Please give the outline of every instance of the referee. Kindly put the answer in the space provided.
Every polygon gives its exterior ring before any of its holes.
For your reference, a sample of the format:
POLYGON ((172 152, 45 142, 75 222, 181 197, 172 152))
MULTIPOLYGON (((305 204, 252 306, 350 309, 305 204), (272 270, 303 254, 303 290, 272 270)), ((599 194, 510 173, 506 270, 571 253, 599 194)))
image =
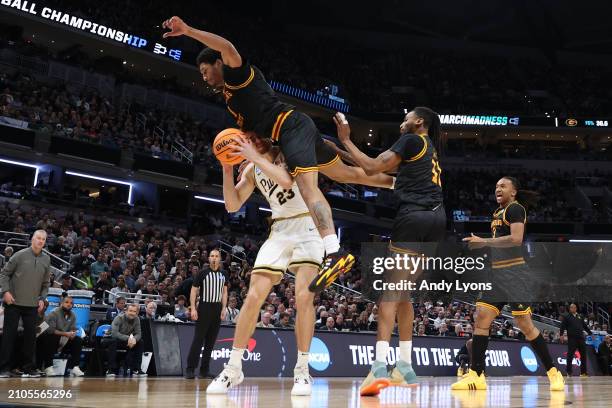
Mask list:
POLYGON ((577 312, 577 305, 572 303, 569 308, 569 313, 563 317, 560 329, 560 337, 567 329, 568 345, 568 349, 566 358, 567 364, 566 368, 568 378, 572 373, 572 366, 573 356, 576 350, 578 350, 580 354, 580 366, 581 376, 587 376, 587 360, 586 345, 583 331, 584 329, 590 336, 592 333, 582 318, 577 312))
POLYGON ((36 325, 37 314, 42 312, 44 308, 44 301, 47 295, 50 284, 50 257, 42 251, 46 242, 47 234, 45 230, 36 230, 32 237, 31 246, 15 253, 4 267, 0 273, 0 288, 4 305, 4 321, 2 343, 0 350, 0 378, 5 378, 12 375, 26 377, 39 377, 40 375, 35 368, 36 325), (9 373, 12 354, 17 341, 18 327, 21 318, 23 325, 23 335, 22 346, 23 364, 20 370, 9 373))
POLYGON ((194 379, 194 371, 202 354, 202 361, 200 367, 200 378, 214 378, 209 369, 211 354, 220 327, 221 321, 225 317, 228 294, 228 280, 221 266, 221 253, 216 249, 209 252, 209 266, 204 268, 194 280, 192 284, 190 295, 191 319, 196 321, 195 331, 188 358, 185 378, 194 379), (195 304, 198 293, 200 296, 199 303, 195 304), (205 348, 202 353, 203 343, 205 348))

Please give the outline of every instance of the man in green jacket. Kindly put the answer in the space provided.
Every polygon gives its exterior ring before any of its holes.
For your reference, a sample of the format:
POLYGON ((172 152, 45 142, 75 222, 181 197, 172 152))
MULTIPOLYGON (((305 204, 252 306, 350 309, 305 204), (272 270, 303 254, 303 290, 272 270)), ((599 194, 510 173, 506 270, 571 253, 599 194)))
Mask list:
POLYGON ((50 283, 50 257, 42 251, 46 241, 47 234, 45 230, 37 230, 33 235, 30 247, 20 250, 14 254, 0 272, 0 289, 5 311, 2 344, 0 348, 0 378, 6 378, 10 376, 31 377, 41 376, 35 368, 36 325, 37 313, 42 312, 50 283), (17 337, 18 325, 21 318, 23 325, 23 366, 9 373, 9 366, 17 337))

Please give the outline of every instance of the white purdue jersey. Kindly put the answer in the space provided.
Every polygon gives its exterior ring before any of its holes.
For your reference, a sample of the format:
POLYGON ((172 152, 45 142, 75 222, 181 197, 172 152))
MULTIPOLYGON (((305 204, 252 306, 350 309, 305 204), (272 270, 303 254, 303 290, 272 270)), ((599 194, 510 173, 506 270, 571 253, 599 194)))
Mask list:
POLYGON ((297 215, 309 212, 308 208, 305 203, 300 193, 295 180, 290 190, 283 189, 269 177, 265 175, 263 171, 255 165, 254 168, 255 182, 257 187, 269 203, 272 213, 272 219, 293 217, 297 215))

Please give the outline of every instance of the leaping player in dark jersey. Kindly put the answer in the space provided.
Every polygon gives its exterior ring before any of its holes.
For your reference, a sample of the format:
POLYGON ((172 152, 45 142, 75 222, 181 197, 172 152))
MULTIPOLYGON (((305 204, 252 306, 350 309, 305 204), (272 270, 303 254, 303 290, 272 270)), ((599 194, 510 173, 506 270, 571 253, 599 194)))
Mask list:
MULTIPOLYGON (((338 130, 338 136, 355 163, 369 175, 398 170, 394 193, 401 202, 394 222, 389 250, 391 256, 398 254, 417 255, 429 251, 420 243, 429 242, 439 242, 445 237, 446 219, 443 203, 441 173, 436 146, 439 140, 440 130, 440 119, 436 112, 427 107, 417 107, 406 115, 400 126, 400 136, 393 146, 375 158, 369 157, 358 149, 350 139, 350 127, 342 114, 338 113, 334 119, 338 130)), ((375 360, 369 374, 360 387, 360 395, 365 396, 377 395, 381 389, 391 385, 406 386, 416 385, 416 375, 411 365, 411 357, 414 311, 409 291, 394 292, 384 291, 379 299, 379 312, 375 360), (395 324, 396 315, 398 320, 400 355, 390 376, 387 370, 387 357, 391 335, 395 324)), ((390 283, 397 283, 410 278, 410 271, 398 270, 385 275, 384 279, 390 283)))
POLYGON ((259 138, 271 138, 274 143, 280 146, 290 173, 295 179, 324 243, 326 255, 318 276, 310 285, 310 291, 317 292, 332 284, 337 277, 351 269, 354 263, 354 257, 341 249, 335 230, 330 207, 318 186, 318 171, 339 182, 363 184, 372 186, 391 188, 393 181, 391 177, 383 174, 369 178, 362 169, 345 165, 335 151, 324 142, 316 126, 310 117, 298 111, 291 105, 281 102, 258 69, 242 58, 232 43, 220 36, 190 27, 179 17, 175 16, 163 22, 163 27, 171 31, 164 33, 164 38, 185 35, 208 46, 198 55, 197 64, 205 82, 214 89, 222 90, 227 108, 242 130, 259 138))
POLYGON ((490 325, 505 305, 509 304, 516 324, 523 333, 542 362, 549 378, 551 391, 564 391, 563 376, 554 365, 543 336, 533 323, 528 299, 533 291, 533 278, 522 254, 522 245, 527 217, 525 208, 520 202, 527 205, 534 201, 534 193, 520 189, 519 181, 513 177, 505 176, 497 182, 495 192, 496 200, 499 206, 493 214, 491 225, 492 238, 484 238, 474 235, 464 238, 471 248, 481 248, 487 246, 491 248, 492 267, 491 282, 493 286, 491 291, 476 302, 475 326, 472 344, 471 364, 468 373, 450 387, 454 390, 486 390, 487 386, 484 373, 485 365, 485 355, 488 344, 490 325))

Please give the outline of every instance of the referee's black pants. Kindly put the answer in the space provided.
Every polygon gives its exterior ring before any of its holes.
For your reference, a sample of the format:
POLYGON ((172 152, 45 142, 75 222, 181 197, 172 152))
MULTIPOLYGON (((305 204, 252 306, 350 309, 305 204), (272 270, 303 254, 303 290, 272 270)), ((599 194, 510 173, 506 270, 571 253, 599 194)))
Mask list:
POLYGON ((200 358, 202 352, 202 359, 200 366, 200 373, 205 374, 209 373, 211 354, 220 328, 221 318, 220 318, 222 306, 221 302, 200 302, 198 309, 198 319, 195 326, 195 331, 190 350, 187 362, 187 370, 195 370, 200 358), (204 344, 204 348, 203 352, 201 351, 204 344))
POLYGON ((569 376, 572 372, 572 366, 573 356, 576 350, 578 350, 580 354, 580 363, 581 361, 580 370, 581 374, 587 374, 587 358, 585 338, 581 337, 568 337, 568 348, 566 360, 567 360, 567 364, 566 371, 569 376))
POLYGON ((37 307, 20 306, 12 304, 4 306, 4 321, 2 343, 0 350, 0 371, 9 370, 13 367, 9 367, 15 345, 17 339, 19 319, 21 318, 23 325, 23 339, 22 348, 23 363, 21 367, 23 371, 28 371, 35 368, 36 329, 37 311, 37 307))

